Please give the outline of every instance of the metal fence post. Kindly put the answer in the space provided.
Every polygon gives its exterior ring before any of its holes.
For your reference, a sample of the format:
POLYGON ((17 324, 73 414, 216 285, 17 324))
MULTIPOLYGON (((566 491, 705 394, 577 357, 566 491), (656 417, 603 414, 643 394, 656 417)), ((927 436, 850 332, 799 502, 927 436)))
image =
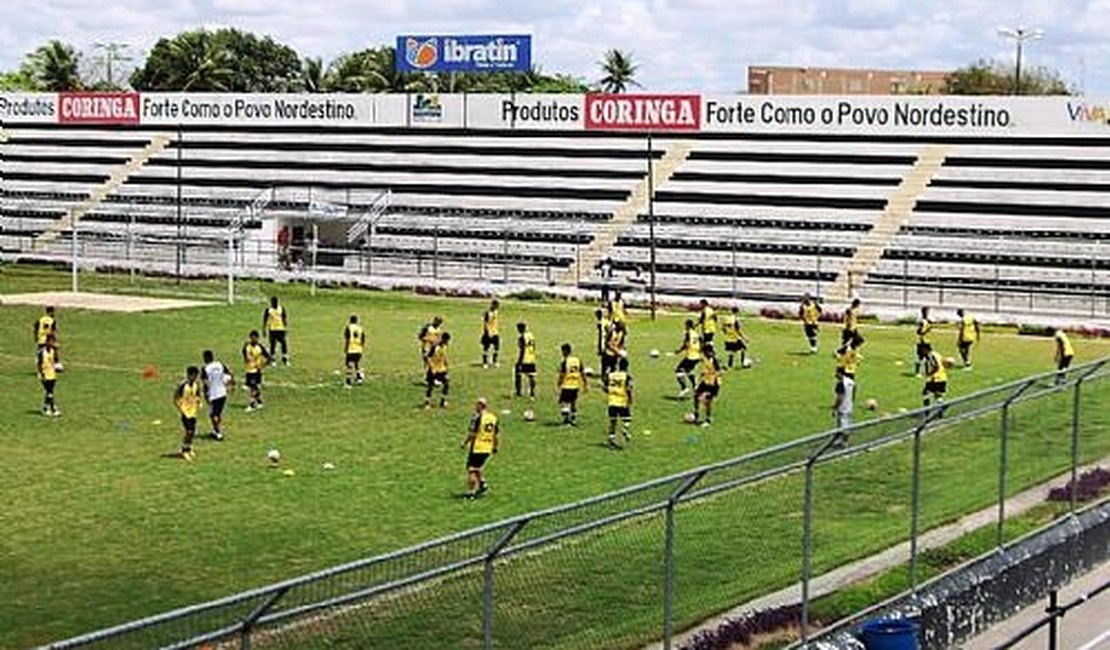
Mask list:
POLYGON ((492 650, 493 646, 494 585, 494 563, 498 555, 504 548, 531 520, 525 519, 516 522, 498 538, 486 554, 484 564, 484 578, 482 622, 483 636, 483 650, 492 650))
POLYGON ((802 605, 800 629, 801 633, 801 648, 808 648, 809 634, 809 586, 811 574, 812 545, 813 473, 817 460, 841 439, 837 433, 827 439, 818 450, 806 459, 804 472, 802 562, 801 573, 802 605))
POLYGON ((1102 368, 1106 361, 1104 360, 1092 366, 1076 378, 1075 382, 1072 411, 1071 444, 1071 485, 1069 501, 1069 511, 1074 513, 1077 505, 1077 491, 1079 459, 1079 440, 1081 411, 1080 410, 1082 384, 1087 378, 1102 368))
POLYGON ((1010 422, 1010 405, 1036 383, 1032 379, 1021 386, 1004 401, 1001 408, 1000 439, 999 484, 996 530, 996 546, 1001 547, 1003 543, 1003 534, 1005 515, 1005 503, 1008 467, 1008 446, 1010 422))
POLYGON ((261 616, 271 609, 288 591, 289 587, 284 587, 277 590, 245 616, 240 627, 240 637, 239 650, 250 650, 251 644, 251 634, 255 624, 261 616))
POLYGON ((1059 625, 1058 594, 1057 590, 1054 589, 1049 592, 1049 603, 1048 612, 1051 617, 1049 622, 1048 639, 1048 646, 1049 650, 1056 650, 1058 646, 1058 629, 1059 625))
POLYGON ((920 475, 921 437, 924 430, 931 422, 942 417, 947 406, 946 404, 941 404, 926 414, 921 423, 916 426, 913 433, 913 451, 911 487, 911 516, 909 578, 911 592, 916 596, 917 590, 917 567, 918 545, 920 518, 920 475))
POLYGON ((664 564, 663 635, 664 650, 671 650, 672 646, 673 626, 673 612, 675 572, 674 561, 674 515, 675 507, 681 497, 691 489, 709 470, 703 469, 685 480, 668 496, 665 512, 664 564))

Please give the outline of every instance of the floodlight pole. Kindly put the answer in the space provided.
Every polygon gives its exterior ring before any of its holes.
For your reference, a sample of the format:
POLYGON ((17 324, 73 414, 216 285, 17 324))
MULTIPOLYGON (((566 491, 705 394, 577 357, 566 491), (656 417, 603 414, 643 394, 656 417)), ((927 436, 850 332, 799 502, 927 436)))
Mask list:
POLYGON ((1043 38, 1044 32, 1040 29, 1031 29, 1023 27, 1015 28, 998 28, 998 34, 1003 37, 1013 39, 1016 45, 1015 68, 1015 82, 1014 95, 1022 95, 1021 84, 1021 78, 1023 54, 1023 46, 1025 41, 1036 40, 1043 38))
POLYGON ((647 135, 647 161, 648 207, 650 250, 650 308, 652 321, 656 319, 656 251, 655 228, 654 199, 654 166, 653 141, 650 131, 647 135))

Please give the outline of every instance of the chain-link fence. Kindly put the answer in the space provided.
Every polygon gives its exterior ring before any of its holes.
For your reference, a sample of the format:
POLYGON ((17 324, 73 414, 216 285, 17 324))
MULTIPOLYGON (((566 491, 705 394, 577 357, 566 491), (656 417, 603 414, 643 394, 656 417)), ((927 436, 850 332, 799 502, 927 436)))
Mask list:
POLYGON ((528 514, 395 552, 54 644, 49 648, 430 648, 637 648, 660 639, 670 649, 675 634, 734 606, 801 582, 803 640, 809 632, 810 579, 835 568, 908 541, 908 588, 916 588, 919 541, 924 533, 974 510, 996 507, 999 545, 1014 496, 1033 485, 1110 455, 1110 361, 1110 357, 1067 371, 1033 377, 900 415, 872 420, 564 506, 528 514))

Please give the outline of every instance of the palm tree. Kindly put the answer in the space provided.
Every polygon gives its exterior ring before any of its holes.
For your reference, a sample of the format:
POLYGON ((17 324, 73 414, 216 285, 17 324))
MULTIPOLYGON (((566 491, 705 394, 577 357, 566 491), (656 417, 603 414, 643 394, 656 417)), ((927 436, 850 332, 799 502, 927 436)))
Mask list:
POLYGON ((604 92, 613 93, 623 93, 631 86, 642 87, 634 78, 639 66, 633 62, 631 54, 617 49, 611 49, 606 52, 603 60, 600 64, 604 75, 599 83, 604 92))
POLYGON ((303 60, 300 78, 301 89, 305 92, 312 93, 319 93, 327 90, 325 76, 322 61, 319 57, 308 57, 303 60))
POLYGON ((379 47, 366 49, 340 56, 329 67, 325 77, 325 84, 331 90, 343 92, 387 92, 427 91, 433 88, 429 75, 422 74, 410 75, 396 71, 394 47, 379 47))
POLYGON ((41 90, 48 91, 64 91, 80 89, 82 85, 78 70, 80 61, 80 54, 71 46, 58 40, 53 40, 39 48, 28 57, 29 70, 34 81, 41 90))
POLYGON ((210 32, 199 30, 181 34, 169 42, 169 57, 173 64, 167 72, 166 86, 184 91, 226 91, 233 75, 227 50, 216 44, 210 32))

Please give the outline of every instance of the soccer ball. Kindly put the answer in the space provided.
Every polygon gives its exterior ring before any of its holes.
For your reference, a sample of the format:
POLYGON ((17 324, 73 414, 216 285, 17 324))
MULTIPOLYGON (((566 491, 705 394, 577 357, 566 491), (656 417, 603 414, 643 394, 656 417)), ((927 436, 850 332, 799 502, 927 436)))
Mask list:
POLYGON ((951 357, 946 357, 943 361, 945 368, 952 368, 956 366, 956 362, 955 358, 951 357))
POLYGON ((57 362, 54 364, 54 368, 56 372, 63 372, 64 370, 64 366, 62 362, 57 362))
POLYGON ((267 458, 271 463, 276 464, 280 462, 281 458, 281 454, 279 450, 274 448, 267 451, 267 458))
POLYGON ((692 424, 696 422, 697 418, 693 412, 686 412, 683 417, 683 421, 688 424, 692 424))
POLYGON ((865 406, 867 410, 873 411, 877 409, 879 404, 877 399, 870 398, 865 401, 865 406))
POLYGON ((658 358, 661 354, 659 349, 655 348, 654 348, 650 350, 649 354, 651 358, 658 358))
POLYGON ((586 377, 593 377, 597 374, 596 373, 595 369, 589 366, 585 367, 583 372, 586 377))
POLYGON ((533 410, 528 409, 523 412, 523 420, 530 422, 534 421, 535 417, 533 410))
POLYGON ((752 360, 748 358, 745 358, 741 364, 743 368, 751 368, 752 366, 752 360))

